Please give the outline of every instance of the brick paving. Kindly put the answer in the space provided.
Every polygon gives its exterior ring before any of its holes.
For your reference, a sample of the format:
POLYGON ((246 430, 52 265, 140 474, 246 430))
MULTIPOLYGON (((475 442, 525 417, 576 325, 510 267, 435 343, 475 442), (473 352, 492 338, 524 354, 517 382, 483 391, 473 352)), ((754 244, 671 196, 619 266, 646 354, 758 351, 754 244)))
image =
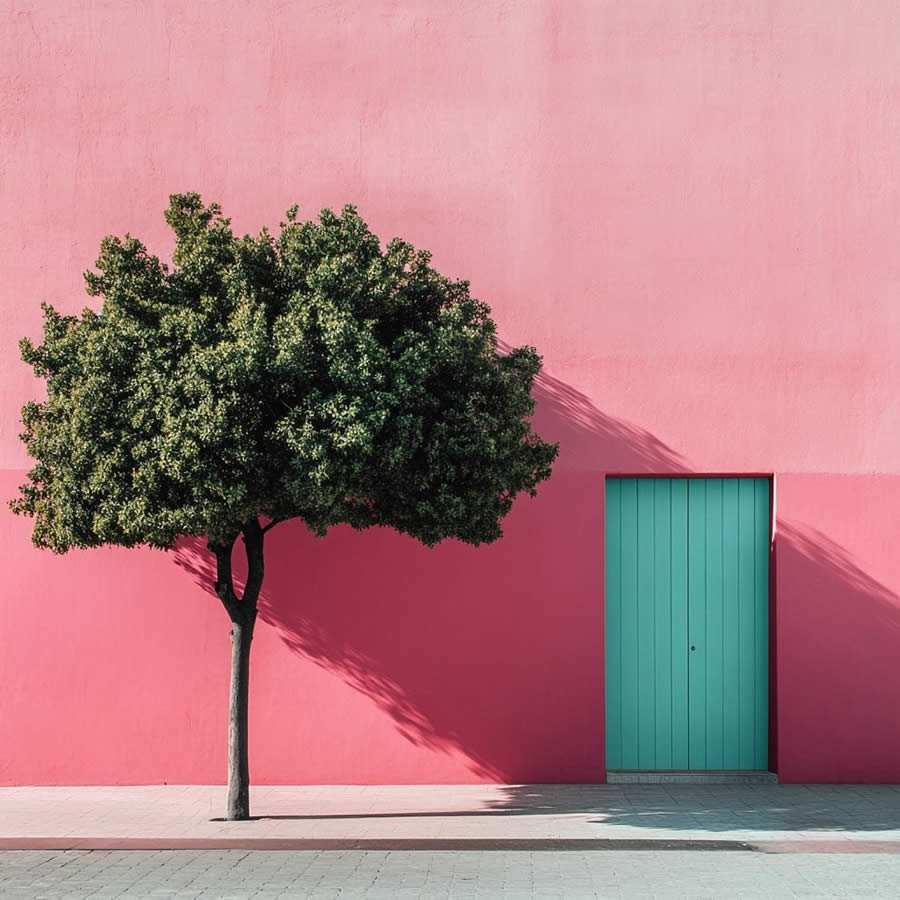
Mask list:
POLYGON ((202 898, 206 900, 274 900, 278 898, 449 898, 666 898, 897 898, 900 881, 900 855, 723 853, 715 851, 592 851, 588 852, 440 851, 80 851, 7 851, 0 853, 0 895, 6 900, 73 898, 202 898))

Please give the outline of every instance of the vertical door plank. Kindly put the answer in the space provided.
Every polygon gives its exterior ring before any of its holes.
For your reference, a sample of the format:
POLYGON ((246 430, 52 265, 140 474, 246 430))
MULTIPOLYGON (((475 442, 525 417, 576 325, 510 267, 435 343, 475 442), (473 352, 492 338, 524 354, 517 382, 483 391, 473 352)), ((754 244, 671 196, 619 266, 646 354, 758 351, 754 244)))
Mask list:
POLYGON ((739 737, 740 747, 737 767, 741 769, 752 769, 754 764, 756 686, 755 667, 756 662, 755 643, 755 611, 756 601, 755 578, 755 496, 754 481, 742 478, 738 483, 739 582, 738 612, 739 623, 738 641, 739 645, 740 713, 739 737))
POLYGON ((723 703, 724 707, 723 734, 723 767, 727 769, 739 769, 740 694, 740 669, 738 608, 739 590, 739 542, 737 517, 738 481, 727 479, 723 481, 723 515, 722 519, 723 595, 722 611, 723 617, 723 703))
POLYGON ((706 498, 706 524, 705 571, 707 596, 704 651, 706 670, 705 701, 706 705, 706 756, 704 769, 722 769, 724 765, 724 698, 723 691, 724 669, 723 634, 723 579, 722 528, 723 506, 723 479, 711 479, 707 481, 706 498))
POLYGON ((621 732, 623 768, 638 768, 638 710, 639 706, 638 685, 639 678, 638 659, 638 612, 637 608, 639 559, 637 509, 637 480, 623 478, 621 486, 621 641, 622 664, 621 671, 622 697, 621 703, 622 727, 621 732))
POLYGON ((654 491, 654 611, 655 619, 654 636, 655 682, 654 688, 655 710, 654 734, 655 738, 654 769, 672 769, 672 697, 673 691, 671 634, 672 630, 671 537, 671 481, 667 479, 654 479, 653 483, 654 491))
POLYGON ((688 513, 688 479, 672 479, 671 486, 671 659, 672 692, 671 696, 672 746, 672 769, 689 769, 689 743, 688 642, 688 513))
POLYGON ((639 479, 637 483, 638 507, 637 517, 638 525, 637 617, 638 621, 638 768, 643 769, 654 769, 656 741, 655 732, 656 706, 655 614, 654 479, 639 479))
POLYGON ((685 649, 688 657, 689 677, 689 761, 691 769, 706 769, 706 659, 708 651, 706 644, 706 534, 707 530, 706 511, 706 481, 697 479, 688 481, 688 645, 685 649))
POLYGON ((605 582, 606 626, 605 654, 606 756, 607 769, 622 769, 622 738, 621 617, 621 482, 617 479, 606 479, 606 578, 605 582))

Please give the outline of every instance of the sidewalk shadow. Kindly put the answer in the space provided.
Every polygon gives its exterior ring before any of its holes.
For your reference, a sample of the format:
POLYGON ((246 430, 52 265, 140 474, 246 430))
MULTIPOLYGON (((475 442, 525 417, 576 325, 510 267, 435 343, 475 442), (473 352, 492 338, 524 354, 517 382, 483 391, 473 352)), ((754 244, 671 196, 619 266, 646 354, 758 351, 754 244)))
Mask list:
POLYGON ((804 785, 511 785, 498 787, 499 797, 480 808, 445 810, 424 810, 294 815, 261 815, 260 820, 287 821, 341 821, 403 819, 408 820, 469 818, 499 820, 524 816, 580 816, 592 825, 672 831, 711 831, 717 833, 756 831, 839 833, 843 832, 900 832, 900 787, 871 785, 810 786, 804 785))
POLYGON ((900 788, 892 786, 718 785, 509 785, 499 787, 500 797, 482 808, 472 809, 259 816, 268 820, 299 821, 459 818, 498 819, 526 816, 583 816, 589 824, 658 830, 706 830, 720 833, 752 830, 842 832, 900 831, 900 788))
POLYGON ((872 785, 809 786, 805 785, 509 785, 499 787, 500 797, 481 808, 321 814, 260 815, 259 820, 286 821, 332 821, 453 818, 500 819, 527 816, 581 816, 591 825, 674 831, 706 830, 718 833, 755 831, 804 832, 814 831, 823 833, 900 831, 900 787, 872 785))
POLYGON ((706 830, 718 832, 757 830, 841 832, 846 831, 900 831, 900 788, 889 785, 837 785, 833 786, 783 785, 641 785, 560 786, 505 786, 500 789, 504 796, 492 807, 514 815, 529 814, 561 815, 578 814, 590 816, 590 824, 673 830, 706 830))

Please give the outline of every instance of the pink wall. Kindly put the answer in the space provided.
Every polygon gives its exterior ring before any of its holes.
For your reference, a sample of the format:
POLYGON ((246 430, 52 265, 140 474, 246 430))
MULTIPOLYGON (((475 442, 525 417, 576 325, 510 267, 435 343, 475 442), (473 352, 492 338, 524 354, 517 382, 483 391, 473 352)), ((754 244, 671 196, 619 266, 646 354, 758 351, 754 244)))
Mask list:
MULTIPOLYGON (((319 542, 292 524, 273 530, 263 619, 253 650, 252 769, 258 782, 594 781, 603 779, 603 477, 606 472, 774 472, 777 509, 777 750, 783 780, 900 781, 900 526, 900 253, 900 6, 887 0, 863 3, 550 2, 252 2, 131 4, 45 1, 0 6, 0 335, 0 490, 9 497, 27 464, 18 440, 18 408, 37 388, 14 349, 15 338, 38 332, 41 298, 73 311, 87 303, 79 282, 105 233, 131 230, 163 253, 172 247, 161 216, 169 192, 192 189, 220 202, 240 230, 274 223, 295 200, 304 214, 353 201, 383 239, 398 234, 433 250, 436 264, 490 302, 506 343, 534 343, 546 356, 537 421, 546 437, 563 441, 557 473, 535 500, 520 501, 502 542, 484 549, 448 545, 429 551, 393 534, 342 530, 319 542)), ((229 628, 217 601, 196 582, 208 563, 189 541, 175 553, 111 550, 56 557, 30 549, 28 523, 0 513, 5 588, 0 596, 0 783, 222 782, 229 628)))
POLYGON ((900 476, 847 477, 809 474, 784 476, 778 480, 779 521, 776 542, 778 733, 779 772, 783 781, 860 782, 899 782, 900 776, 900 681, 896 675, 900 644, 900 554, 897 550, 900 476))

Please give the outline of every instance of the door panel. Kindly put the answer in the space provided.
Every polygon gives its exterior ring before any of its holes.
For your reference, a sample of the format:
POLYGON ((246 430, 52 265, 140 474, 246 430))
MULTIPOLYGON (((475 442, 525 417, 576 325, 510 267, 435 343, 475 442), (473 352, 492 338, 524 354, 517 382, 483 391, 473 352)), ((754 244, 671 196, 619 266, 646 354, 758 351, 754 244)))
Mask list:
POLYGON ((688 763, 687 742, 688 661, 684 649, 687 637, 686 528, 687 490, 682 479, 679 484, 667 479, 610 479, 607 483, 607 747, 608 767, 653 769, 686 768, 688 763))
POLYGON ((606 608, 607 766, 611 769, 767 769, 768 752, 768 603, 769 483, 767 479, 699 479, 613 478, 607 479, 606 608))

